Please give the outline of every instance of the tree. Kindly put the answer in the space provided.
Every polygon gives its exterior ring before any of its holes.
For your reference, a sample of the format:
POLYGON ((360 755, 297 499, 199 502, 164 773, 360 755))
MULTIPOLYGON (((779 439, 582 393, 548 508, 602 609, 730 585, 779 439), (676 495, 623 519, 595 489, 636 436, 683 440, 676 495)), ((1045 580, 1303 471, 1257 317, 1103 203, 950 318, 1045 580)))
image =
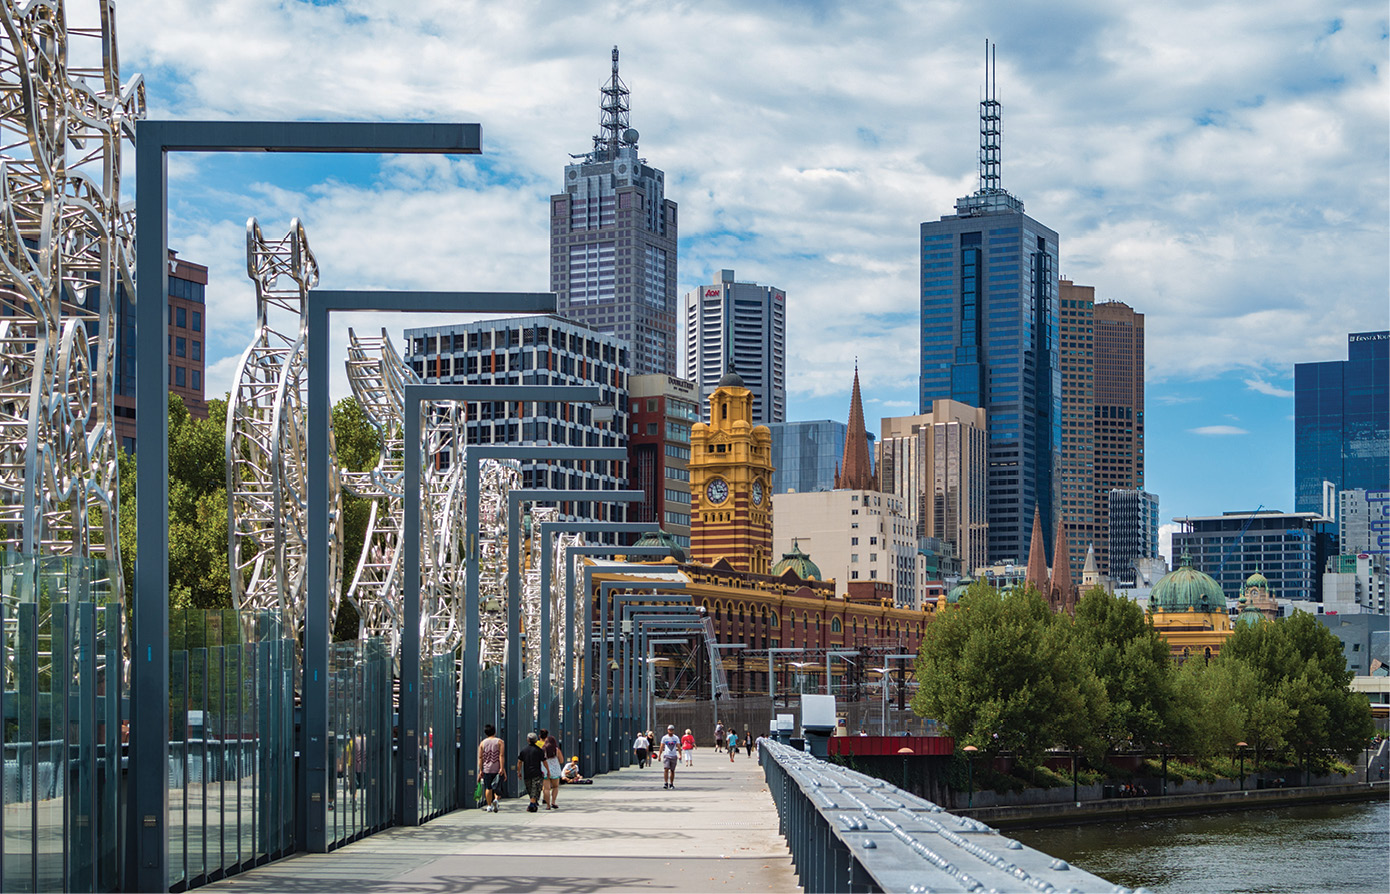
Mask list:
POLYGON ((1106 692, 1089 667, 1080 662, 1071 646, 1071 619, 1053 613, 1041 596, 1031 588, 1002 593, 983 583, 975 583, 956 605, 944 608, 926 629, 916 664, 919 691, 912 704, 915 712, 940 720, 958 740, 992 754, 1011 748, 1024 765, 1037 765, 1046 749, 1058 744, 1094 747, 1097 712, 1104 710, 1106 692))
MULTIPOLYGON (((360 620, 356 609, 346 598, 360 555, 365 546, 366 530, 370 516, 372 501, 345 488, 342 495, 343 554, 343 574, 340 606, 334 625, 334 639, 339 641, 357 638, 360 620)), ((335 404, 332 411, 334 447, 341 468, 351 472, 362 473, 375 468, 380 456, 380 440, 377 430, 370 422, 355 399, 346 396, 335 404)))
POLYGON ((1165 738, 1174 706, 1173 671, 1169 646, 1137 603, 1094 586, 1078 603, 1074 623, 1076 650, 1105 688, 1108 706, 1099 731, 1112 749, 1130 741, 1141 748, 1165 738))

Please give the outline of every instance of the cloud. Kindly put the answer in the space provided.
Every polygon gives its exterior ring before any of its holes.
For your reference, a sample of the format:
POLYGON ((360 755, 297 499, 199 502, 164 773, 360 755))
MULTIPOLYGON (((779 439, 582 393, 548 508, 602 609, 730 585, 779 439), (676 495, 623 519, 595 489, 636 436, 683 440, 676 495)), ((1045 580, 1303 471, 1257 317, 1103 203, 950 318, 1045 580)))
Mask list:
POLYGON ((1262 378, 1256 376, 1244 380, 1245 385, 1251 390, 1263 394, 1275 397, 1286 398, 1292 398, 1295 393, 1291 390, 1280 388, 1266 381, 1262 378))
POLYGON ((1169 395, 1155 395, 1151 398, 1156 403, 1169 406, 1186 404, 1201 401, 1203 399, 1199 396, 1169 395))
POLYGON ((1205 436, 1220 436, 1243 435, 1250 434, 1247 430, 1235 426, 1225 425, 1211 425, 1188 429, 1189 433, 1205 436))
POLYGON ((913 409, 919 405, 910 401, 902 400, 890 400, 871 398, 865 401, 870 404, 874 404, 889 409, 913 409))
POLYGON ((1174 523, 1164 523, 1159 525, 1159 553, 1168 563, 1172 568, 1176 563, 1172 550, 1172 540, 1173 534, 1181 530, 1181 526, 1174 523))

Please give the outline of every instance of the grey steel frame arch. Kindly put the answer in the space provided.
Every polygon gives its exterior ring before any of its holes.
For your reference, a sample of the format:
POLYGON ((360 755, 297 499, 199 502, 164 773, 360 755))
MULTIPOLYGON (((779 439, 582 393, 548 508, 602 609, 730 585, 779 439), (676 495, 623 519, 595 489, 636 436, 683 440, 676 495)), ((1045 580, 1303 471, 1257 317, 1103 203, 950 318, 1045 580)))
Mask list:
POLYGON ((640 615, 634 616, 633 666, 638 682, 634 690, 639 701, 632 706, 632 722, 638 722, 639 727, 646 725, 642 722, 647 711, 653 694, 648 683, 648 677, 636 666, 639 659, 643 661, 650 650, 650 644, 659 641, 652 638, 656 634, 684 634, 687 642, 690 636, 704 636, 704 626, 698 619, 698 613, 690 613, 692 617, 680 617, 675 612, 666 614, 640 615))
POLYGON ((693 631, 698 623, 698 610, 684 594, 665 593, 647 595, 643 604, 629 604, 623 606, 622 628, 619 632, 622 637, 622 690, 619 700, 618 746, 635 735, 633 727, 639 720, 638 696, 645 688, 639 660, 646 652, 639 646, 645 640, 644 623, 663 620, 678 621, 693 631))
MULTIPOLYGON (((137 263, 136 302, 137 546, 136 583, 132 601, 130 815, 127 882, 136 890, 168 889, 168 787, 167 776, 169 705, 168 590, 168 431, 167 414, 168 200, 167 159, 170 152, 317 152, 397 154, 481 154, 480 125, 454 123, 165 121, 145 119, 135 122, 137 263)), ((316 723, 324 753, 318 762, 326 764, 328 629, 317 624, 306 630, 306 673, 312 656, 316 687, 311 698, 306 679, 304 721, 316 723)), ((324 549, 311 548, 307 562, 311 581, 327 574, 327 519, 312 513, 309 520, 310 543, 322 542, 324 549)), ((507 312, 554 310, 554 295, 508 296, 507 312)), ((325 474, 314 473, 309 476, 309 500, 325 503, 329 487, 325 474)), ((326 799, 320 787, 317 815, 317 840, 305 844, 326 847, 324 820, 326 799)), ((326 579, 305 597, 309 610, 327 607, 326 579)), ((310 406, 310 438, 322 430, 326 450, 327 410, 318 413, 310 406)))
MULTIPOLYGON (((626 580, 622 581, 605 581, 600 584, 600 611, 599 636, 600 652, 598 660, 599 678, 599 696, 598 713, 600 742, 603 746, 600 768, 603 773, 616 768, 618 739, 613 717, 613 707, 608 670, 609 618, 613 618, 616 623, 618 602, 613 600, 613 594, 619 591, 637 591, 641 593, 660 593, 683 590, 685 582, 652 580, 626 580)), ((606 569, 607 573, 623 574, 622 570, 606 569)), ((645 566, 630 566, 635 573, 645 566)))

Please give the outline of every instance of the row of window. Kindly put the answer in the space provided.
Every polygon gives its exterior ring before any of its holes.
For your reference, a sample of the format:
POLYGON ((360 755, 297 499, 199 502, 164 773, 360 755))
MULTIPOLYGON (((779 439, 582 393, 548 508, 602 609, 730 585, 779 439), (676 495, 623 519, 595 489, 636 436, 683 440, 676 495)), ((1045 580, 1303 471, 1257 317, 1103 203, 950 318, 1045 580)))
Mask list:
MULTIPOLYGON (((202 332, 202 312, 195 310, 190 313, 187 307, 169 305, 169 325, 181 328, 189 328, 193 331, 202 332), (191 319, 191 327, 189 324, 191 319)), ((132 340, 135 334, 132 326, 129 331, 129 336, 132 340)))

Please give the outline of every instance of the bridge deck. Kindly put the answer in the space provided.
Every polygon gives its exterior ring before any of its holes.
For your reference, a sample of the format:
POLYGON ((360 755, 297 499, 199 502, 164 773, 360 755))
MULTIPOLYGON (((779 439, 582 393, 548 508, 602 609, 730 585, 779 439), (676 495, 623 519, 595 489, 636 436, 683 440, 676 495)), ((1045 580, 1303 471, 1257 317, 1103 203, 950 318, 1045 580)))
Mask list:
POLYGON ((390 829, 327 854, 302 854, 243 873, 202 889, 226 892, 431 892, 587 892, 661 889, 667 891, 800 891, 786 843, 778 832, 778 816, 757 761, 740 754, 734 763, 706 748, 697 750, 693 767, 678 769, 676 790, 663 791, 660 768, 626 769, 599 777, 592 786, 562 786, 557 811, 526 812, 526 798, 506 800, 497 815, 475 810, 456 811, 420 827, 390 829))

